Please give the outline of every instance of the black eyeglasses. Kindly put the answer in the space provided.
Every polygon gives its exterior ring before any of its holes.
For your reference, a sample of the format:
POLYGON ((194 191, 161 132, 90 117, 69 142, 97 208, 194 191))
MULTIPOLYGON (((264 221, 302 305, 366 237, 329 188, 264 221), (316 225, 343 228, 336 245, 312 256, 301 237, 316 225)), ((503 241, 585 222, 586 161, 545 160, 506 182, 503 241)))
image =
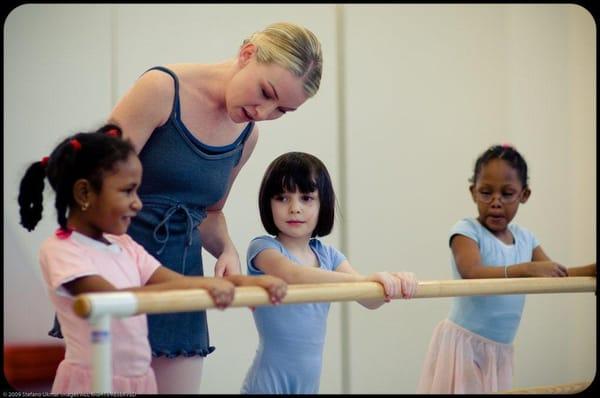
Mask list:
MULTIPOLYGON (((506 193, 501 193, 499 196, 500 203, 505 204, 511 204, 517 201, 522 191, 506 193)), ((476 199, 480 202, 485 204, 489 204, 492 202, 495 195, 491 192, 485 191, 476 191, 476 199)))

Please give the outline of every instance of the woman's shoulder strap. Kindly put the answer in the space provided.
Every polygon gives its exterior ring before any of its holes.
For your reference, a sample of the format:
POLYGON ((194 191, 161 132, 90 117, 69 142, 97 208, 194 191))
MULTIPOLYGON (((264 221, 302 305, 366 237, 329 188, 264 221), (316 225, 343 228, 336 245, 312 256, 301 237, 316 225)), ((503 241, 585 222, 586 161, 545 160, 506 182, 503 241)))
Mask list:
POLYGON ((180 111, 179 92, 179 81, 177 75, 170 69, 166 67, 162 66, 155 66, 148 69, 142 73, 142 75, 150 71, 155 70, 161 71, 171 76, 174 82, 174 93, 173 110, 178 116, 180 111))

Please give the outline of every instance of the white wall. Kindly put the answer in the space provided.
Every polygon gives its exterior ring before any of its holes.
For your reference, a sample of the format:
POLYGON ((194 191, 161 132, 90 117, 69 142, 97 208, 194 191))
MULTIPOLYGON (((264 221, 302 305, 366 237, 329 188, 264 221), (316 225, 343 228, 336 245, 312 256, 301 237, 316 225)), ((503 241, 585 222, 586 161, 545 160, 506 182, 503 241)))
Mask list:
MULTIPOLYGON (((115 102, 144 70, 158 64, 185 62, 213 63, 233 56, 244 37, 272 22, 284 19, 306 25, 321 38, 325 60, 321 91, 298 111, 276 121, 260 124, 261 136, 255 153, 239 176, 225 209, 230 232, 243 260, 249 239, 263 232, 256 205, 259 182, 268 163, 283 151, 298 150, 314 153, 328 165, 344 211, 327 242, 341 247, 345 235, 344 250, 356 268, 365 273, 383 270, 412 270, 423 280, 451 278, 446 233, 455 221, 476 211, 467 194, 467 182, 475 157, 490 144, 509 141, 523 152, 531 167, 532 199, 520 209, 516 220, 535 232, 549 255, 566 266, 596 261, 595 24, 589 13, 576 5, 342 5, 25 5, 14 9, 5 22, 4 85, 4 342, 56 341, 45 336, 54 314, 43 287, 36 258, 38 245, 54 228, 56 218, 49 193, 42 224, 31 234, 18 225, 17 187, 27 162, 43 157, 67 133, 96 127, 105 119, 115 102), (338 43, 337 29, 342 23, 345 32, 338 43), (343 157, 347 168, 338 167, 343 157)), ((406 302, 395 301, 374 312, 353 304, 332 303, 325 353, 321 393, 413 393, 433 326, 447 315, 451 299, 423 299, 406 302), (342 341, 348 341, 348 350, 343 352, 342 341)), ((529 295, 516 343, 515 385, 524 387, 592 379, 596 368, 595 295, 589 294, 529 295)), ((236 393, 254 354, 257 337, 249 310, 209 311, 211 339, 217 349, 206 362, 202 393, 236 393)), ((215 260, 205 255, 206 268, 210 270, 215 260)))

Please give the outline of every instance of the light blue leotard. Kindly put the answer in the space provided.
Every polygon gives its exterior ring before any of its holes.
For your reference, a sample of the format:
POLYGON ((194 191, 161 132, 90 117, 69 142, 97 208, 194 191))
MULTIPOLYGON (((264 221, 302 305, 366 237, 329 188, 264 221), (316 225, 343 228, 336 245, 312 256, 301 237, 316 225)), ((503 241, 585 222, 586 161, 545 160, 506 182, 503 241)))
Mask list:
MULTIPOLYGON (((330 302, 324 303, 288 304, 275 307, 257 307, 253 314, 259 337, 259 345, 253 363, 246 376, 241 391, 244 394, 318 394, 322 362, 322 354, 326 331, 326 323, 330 302)), ((260 275, 264 273, 253 265, 254 257, 266 249, 276 249, 291 260, 298 264, 297 259, 275 238, 268 236, 261 236, 252 240, 247 253, 247 261, 248 275, 260 275)), ((317 239, 311 239, 309 245, 317 257, 321 269, 333 271, 345 260, 345 256, 331 246, 324 244, 317 239)))
MULTIPOLYGON (((459 325, 479 335, 500 343, 511 344, 516 334, 520 321, 524 305, 525 295, 518 295, 471 296, 455 297, 452 304, 449 319, 459 325)), ((510 223, 508 227, 514 238, 514 243, 510 245, 505 244, 497 238, 474 218, 467 218, 457 222, 450 231, 450 238, 457 234, 463 235, 475 241, 479 247, 482 264, 489 267, 499 267, 532 261, 533 251, 539 244, 534 235, 526 229, 515 224, 510 223)), ((452 258, 452 271, 455 279, 461 279, 453 255, 452 258)))

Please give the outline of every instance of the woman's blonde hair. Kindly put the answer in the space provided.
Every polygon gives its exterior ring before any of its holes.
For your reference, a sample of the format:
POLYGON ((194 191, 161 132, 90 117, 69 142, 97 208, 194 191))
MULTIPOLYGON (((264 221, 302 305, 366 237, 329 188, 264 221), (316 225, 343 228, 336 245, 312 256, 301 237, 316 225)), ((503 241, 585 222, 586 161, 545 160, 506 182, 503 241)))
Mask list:
POLYGON ((288 70, 303 80, 303 88, 308 97, 315 95, 319 88, 322 71, 322 55, 320 43, 315 35, 309 30, 301 26, 287 22, 279 22, 267 26, 264 30, 254 33, 243 42, 242 46, 248 43, 253 43, 257 47, 256 59, 260 63, 275 63, 288 70))

